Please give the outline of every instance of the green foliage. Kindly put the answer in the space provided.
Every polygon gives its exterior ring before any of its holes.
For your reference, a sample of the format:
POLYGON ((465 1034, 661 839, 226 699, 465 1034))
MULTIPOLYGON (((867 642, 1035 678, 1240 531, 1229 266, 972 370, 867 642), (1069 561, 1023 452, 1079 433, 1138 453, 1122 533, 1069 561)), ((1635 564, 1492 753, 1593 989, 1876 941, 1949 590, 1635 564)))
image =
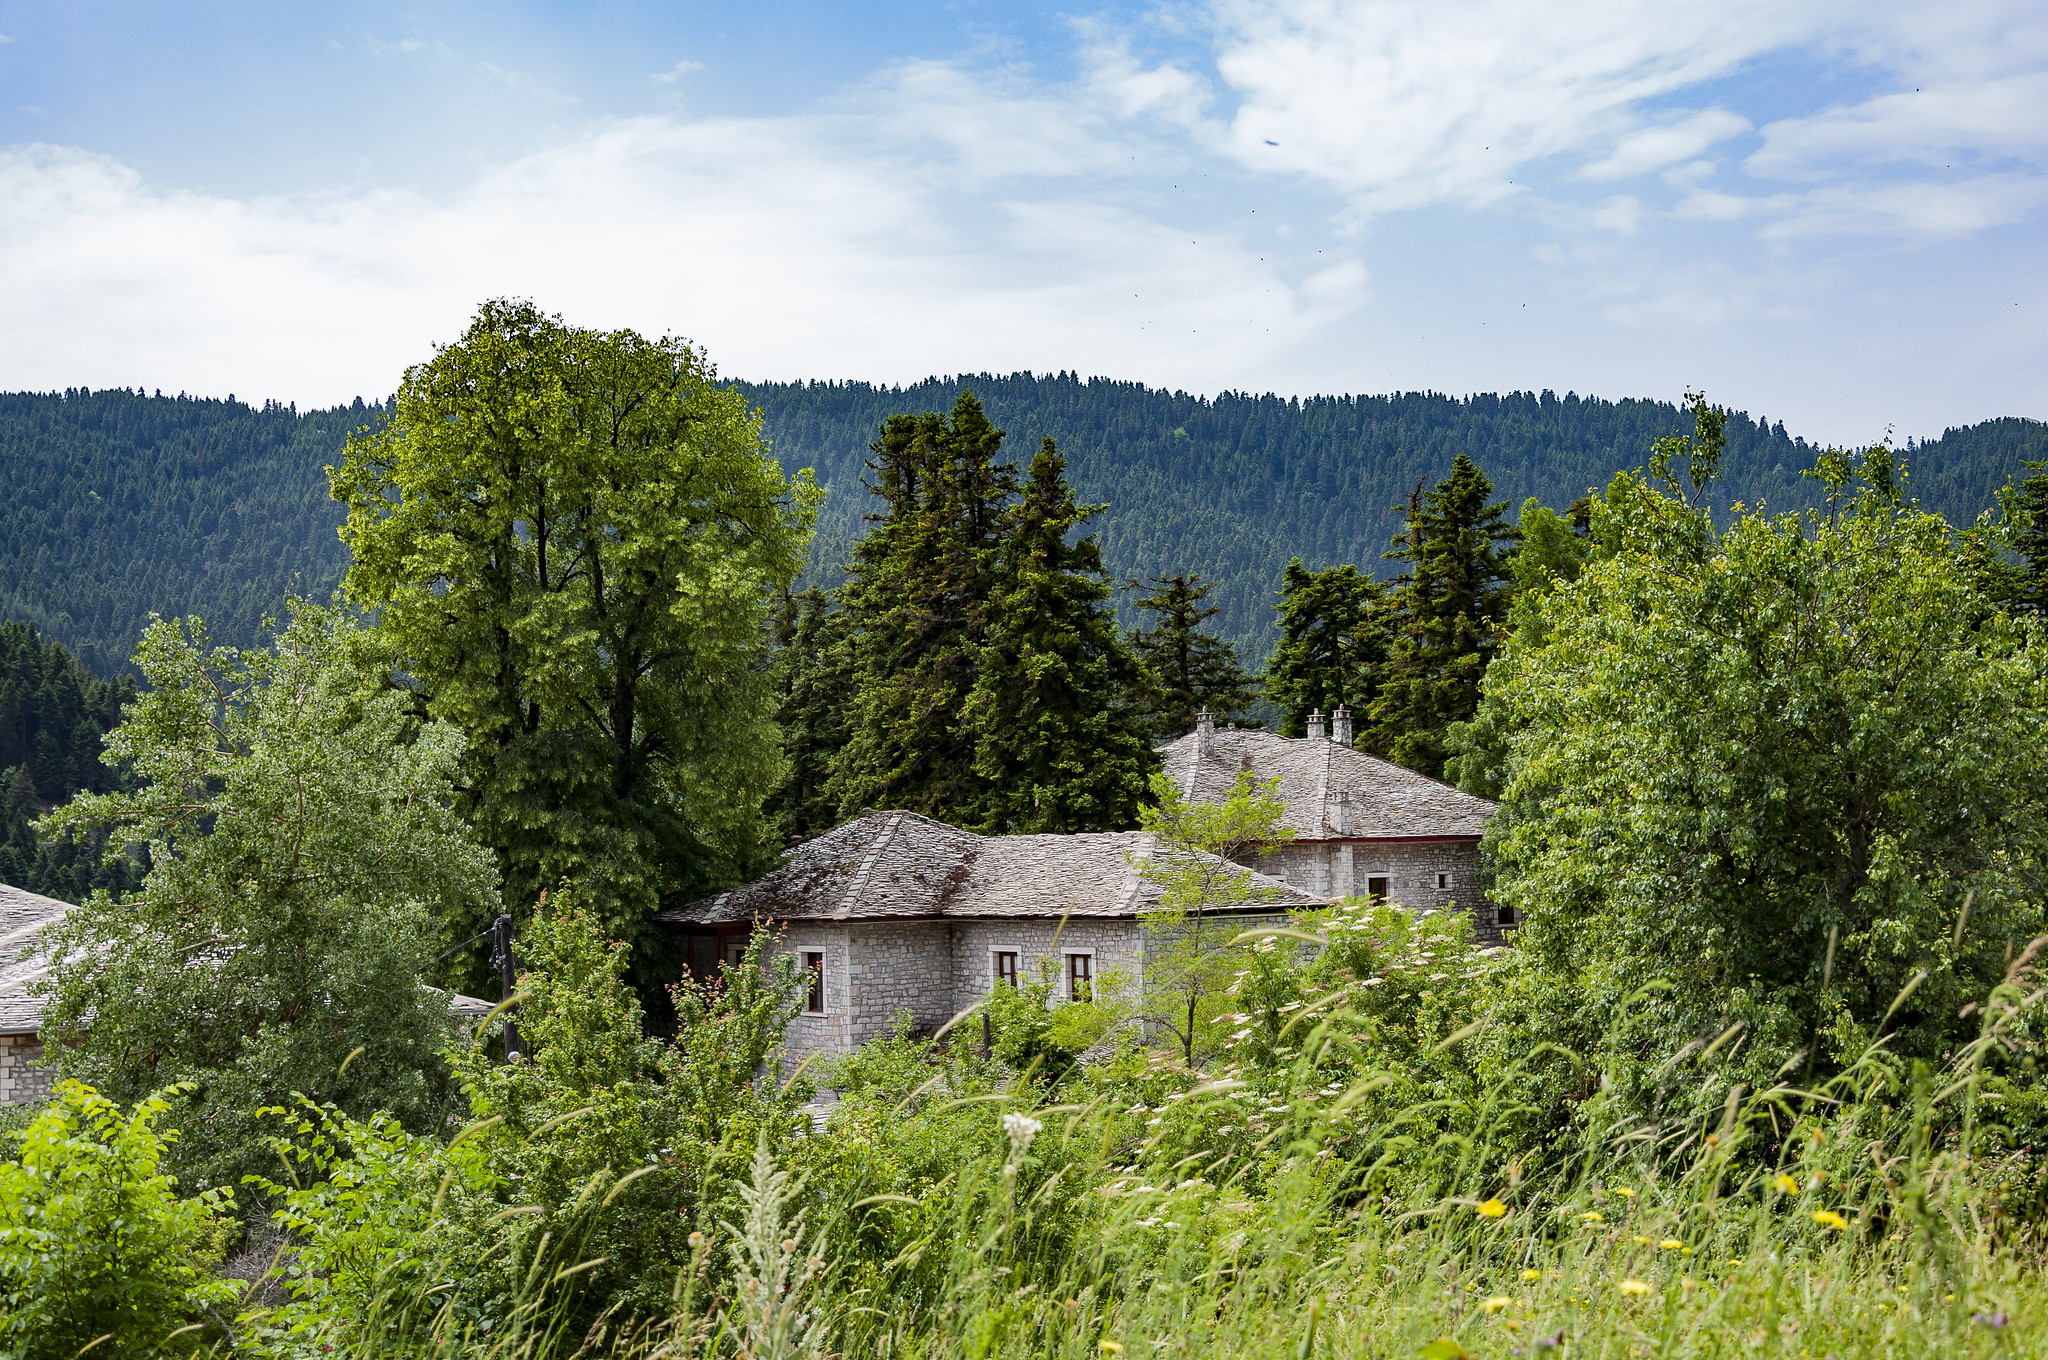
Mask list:
POLYGON ((174 1134, 156 1129, 170 1105, 163 1095, 146 1096, 128 1112, 79 1082, 59 1082, 55 1100, 29 1124, 15 1153, 0 1165, 0 1355, 12 1360, 70 1360, 97 1342, 111 1355, 142 1356, 195 1353, 207 1332, 219 1337, 215 1309, 231 1305, 239 1287, 214 1275, 231 1223, 227 1193, 218 1189, 180 1200, 174 1180, 159 1169, 174 1134))
POLYGON ((1131 646, 1144 665, 1151 682, 1145 704, 1150 732, 1156 739, 1171 740, 1193 729, 1198 711, 1207 708, 1218 721, 1234 719, 1254 702, 1258 692, 1257 679, 1245 670, 1236 646, 1202 627, 1220 611, 1206 601, 1214 586, 1193 572, 1158 577, 1133 599, 1136 609, 1150 616, 1147 626, 1131 634, 1131 646))
POLYGON ((1405 530, 1386 557, 1409 563, 1390 595, 1384 627, 1391 638, 1378 692, 1369 708, 1370 727, 1363 742, 1398 763, 1433 777, 1443 774, 1448 753, 1447 728, 1471 719, 1479 704, 1481 680, 1502 639, 1511 592, 1507 585, 1507 553, 1501 545, 1515 535, 1502 521, 1505 502, 1491 502, 1493 485, 1471 460, 1460 453, 1449 476, 1425 493, 1419 487, 1411 502, 1405 530))
POLYGON ((845 606, 854 629, 859 697, 850 738, 840 753, 832 779, 842 818, 868 807, 902 808, 947 820, 978 805, 987 792, 986 779, 975 770, 976 735, 964 716, 978 674, 993 600, 1004 586, 1001 552, 1017 487, 1014 469, 996 459, 1004 433, 991 424, 972 394, 963 392, 949 415, 890 416, 872 446, 873 494, 887 506, 854 552, 844 590, 845 606))
POLYGON ((435 920, 491 911, 496 901, 494 868, 449 806, 461 737, 444 723, 417 721, 367 657, 365 639, 347 615, 300 602, 269 650, 212 649, 201 622, 153 622, 136 653, 150 687, 106 740, 109 757, 132 764, 138 788, 79 796, 40 824, 44 833, 103 832, 148 843, 152 868, 140 892, 124 902, 99 892, 54 928, 43 1033, 62 1071, 127 1102, 174 1082, 195 1082, 176 1162, 188 1184, 231 1185, 263 1155, 251 1129, 255 1110, 305 1091, 351 1112, 390 1111, 412 1128, 432 1127, 447 1093, 436 1052, 450 1031, 445 997, 422 987, 435 920))
MULTIPOLYGON (((464 337, 408 371, 387 427, 349 442, 332 490, 348 507, 349 598, 380 613, 377 635, 424 710, 465 734, 463 811, 498 856, 512 901, 529 902, 560 877, 577 878, 610 929, 632 937, 667 890, 700 888, 735 874, 761 838, 759 805, 783 772, 761 653, 766 601, 797 572, 816 497, 808 477, 784 479, 742 397, 718 387, 706 358, 682 341, 576 329, 521 302, 484 304, 464 337)), ((478 917, 447 921, 452 943, 485 923, 478 917)))
POLYGON ((1822 460, 1828 514, 1745 516, 1719 534, 1689 500, 1624 477, 1592 509, 1597 549, 1579 577, 1540 600, 1540 628, 1521 630, 1490 673, 1478 735, 1495 741, 1503 807, 1486 840, 1499 874, 1493 896, 1525 914, 1522 945, 1554 980, 1558 1037, 1614 1054, 1608 1074, 1631 1109, 1646 1110, 1666 1098, 1658 1065, 1674 1044, 1732 1031, 1709 1076, 1684 1097, 1697 1110, 1714 1106, 1734 1084, 1768 1086, 1780 1070, 1840 1071, 1884 1028, 1896 1052, 1932 1060, 1956 1042, 1958 1009, 2003 972, 2012 945, 2045 929, 2035 881, 2045 851, 2043 724, 2048 706, 2037 627, 1995 612, 1964 537, 1896 495, 1902 472, 1882 449, 1822 460))
POLYGON ((98 679, 56 644, 44 642, 30 624, 0 623, 0 883, 76 903, 98 887, 119 895, 132 890, 140 876, 137 864, 99 837, 68 836, 49 842, 38 841, 29 824, 74 792, 108 792, 117 785, 117 774, 99 760, 104 733, 118 723, 123 705, 135 698, 134 684, 124 676, 111 681, 98 679))
POLYGON ((1159 888, 1158 898, 1140 917, 1146 936, 1146 994, 1141 1003, 1146 1019, 1175 1037, 1188 1063, 1224 998, 1231 961, 1223 947, 1241 932, 1244 922, 1233 918, 1271 900, 1270 894, 1239 861, 1292 839, 1292 831, 1284 826, 1285 803, 1277 791, 1277 780, 1261 787, 1250 771, 1242 771, 1229 797, 1219 804, 1192 800, 1165 774, 1152 780, 1154 803, 1141 813, 1141 825, 1154 837, 1156 849, 1140 866, 1144 879, 1159 888))
POLYGON ((789 770, 765 806, 767 815, 777 818, 785 836, 793 840, 811 837, 839 824, 838 807, 829 785, 833 763, 847 740, 857 693, 852 632, 846 615, 832 594, 814 587, 793 595, 785 592, 774 628, 775 679, 779 698, 777 721, 789 770))
POLYGON ((2038 615, 2048 614, 2048 460, 2028 460, 2023 466, 2030 475, 2018 483, 2010 482, 1998 492, 1998 502, 2008 547, 2017 561, 2000 564, 1995 587, 2000 603, 2013 611, 2038 615))
POLYGON ((1122 701, 1139 682, 1139 664, 1125 643, 1106 604, 1110 593, 1093 536, 1074 537, 1081 526, 1107 506, 1078 506, 1064 476, 1064 463, 1049 438, 1034 461, 1002 546, 1000 591, 990 603, 990 626, 961 719, 975 735, 974 771, 985 783, 979 800, 958 819, 979 830, 1054 833, 1117 829, 1133 823, 1158 757, 1122 701))
POLYGON ((1344 706, 1363 716, 1380 683, 1380 674, 1387 657, 1387 639, 1380 613, 1384 587, 1349 564, 1313 571, 1306 570, 1298 557, 1288 563, 1283 576, 1279 612, 1282 637, 1267 666, 1264 683, 1267 696, 1284 711, 1283 735, 1299 737, 1306 734, 1306 718, 1312 710, 1330 714, 1344 706))
POLYGON ((430 1340, 501 1328, 508 1319, 579 1334, 612 1306, 643 1317, 660 1311, 697 1253, 691 1238, 738 1208, 732 1181, 764 1133, 782 1143, 794 1136, 808 1087, 782 1076, 773 1049, 802 1003, 805 983, 788 955, 764 967, 768 935, 757 933, 744 960, 706 984, 684 983, 676 1004, 682 1027, 673 1043, 644 1037, 639 1001, 625 980, 626 945, 605 938, 594 915, 559 895, 553 909, 534 916, 521 938, 520 1025, 531 1059, 493 1063, 484 1034, 451 1056, 469 1098, 470 1122, 450 1144, 409 1133, 381 1115, 362 1121, 310 1102, 269 1112, 287 1122, 271 1143, 294 1175, 260 1181, 298 1245, 291 1303, 264 1320, 273 1344, 371 1344, 373 1330, 382 1354, 431 1353, 430 1340), (545 1287, 552 1272, 581 1264, 559 1287, 545 1287), (427 1307, 404 1304, 431 1289, 427 1307))
MULTIPOLYGON (((99 676, 127 675, 131 651, 152 614, 207 617, 224 643, 258 646, 288 594, 323 599, 340 579, 347 555, 333 533, 339 519, 321 471, 351 431, 383 419, 383 408, 362 403, 307 414, 274 402, 258 409, 237 401, 79 389, 44 394, 0 393, 0 616, 32 624, 99 676)), ((69 787, 48 787, 45 798, 69 792, 69 787)))

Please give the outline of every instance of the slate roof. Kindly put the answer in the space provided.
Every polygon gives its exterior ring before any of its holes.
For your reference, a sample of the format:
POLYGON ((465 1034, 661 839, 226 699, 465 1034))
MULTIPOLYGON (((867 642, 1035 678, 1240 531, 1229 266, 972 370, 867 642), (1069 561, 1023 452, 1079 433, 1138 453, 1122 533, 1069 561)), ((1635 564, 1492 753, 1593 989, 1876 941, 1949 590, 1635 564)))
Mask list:
POLYGON ((0 884, 0 1036, 39 1033, 41 1002, 28 988, 47 971, 47 962, 35 940, 42 929, 60 919, 72 909, 71 904, 0 884))
MULTIPOLYGON (((746 886, 661 911, 656 920, 686 924, 744 923, 755 919, 831 921, 1006 918, 1132 918, 1156 902, 1160 888, 1144 881, 1136 863, 1157 853, 1153 837, 1143 832, 979 836, 912 812, 868 812, 796 848, 784 865, 746 886)), ((1255 910, 1321 905, 1319 900, 1266 875, 1252 876, 1271 896, 1255 910)))
POLYGON ((1266 731, 1219 728, 1212 732, 1208 753, 1200 751, 1200 734, 1193 731, 1161 749, 1165 772, 1191 801, 1222 802, 1228 797, 1240 770, 1249 768, 1261 781, 1277 778, 1287 808, 1284 821, 1299 840, 1478 837, 1496 810, 1494 803, 1328 739, 1290 738, 1266 731))

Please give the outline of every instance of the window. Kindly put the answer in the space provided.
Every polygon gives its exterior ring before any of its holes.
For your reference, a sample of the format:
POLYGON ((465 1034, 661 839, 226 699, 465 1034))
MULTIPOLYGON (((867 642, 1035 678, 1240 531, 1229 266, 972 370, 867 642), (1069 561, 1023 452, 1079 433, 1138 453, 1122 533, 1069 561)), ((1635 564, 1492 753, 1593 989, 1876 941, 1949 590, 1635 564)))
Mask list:
POLYGON ((1018 987, 1018 954, 1014 951, 994 951, 993 956, 993 978, 996 985, 1006 985, 1013 988, 1018 987))
POLYGON ((1437 876, 1437 890, 1442 891, 1448 889, 1448 875, 1440 872, 1437 876))
POLYGON ((1068 1000, 1083 1003, 1092 1001, 1092 956, 1087 954, 1068 954, 1067 959, 1068 1000))
POLYGON ((1503 927, 1519 925, 1518 912, 1513 906, 1502 906, 1497 909, 1497 923, 1503 927))
POLYGON ((810 982, 804 1013, 815 1015, 825 1014, 825 955, 821 952, 804 951, 802 955, 803 968, 809 975, 810 982))
POLYGON ((1380 876, 1368 877, 1368 897, 1376 900, 1383 901, 1388 897, 1389 889, 1389 878, 1380 876))

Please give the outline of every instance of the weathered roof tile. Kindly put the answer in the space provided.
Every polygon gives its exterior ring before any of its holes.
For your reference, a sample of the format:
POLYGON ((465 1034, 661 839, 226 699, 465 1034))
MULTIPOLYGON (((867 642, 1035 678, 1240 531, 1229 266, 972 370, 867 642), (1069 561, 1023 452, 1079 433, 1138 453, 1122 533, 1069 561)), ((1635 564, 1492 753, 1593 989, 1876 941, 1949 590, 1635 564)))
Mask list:
POLYGON ((1224 728, 1213 731, 1209 753, 1200 752, 1198 734, 1192 732, 1162 748, 1164 771, 1192 801, 1220 802, 1228 797, 1240 771, 1248 769, 1261 781, 1279 779, 1279 792, 1286 804, 1284 823, 1299 839, 1476 837, 1483 833, 1496 805, 1420 774, 1327 739, 1286 737, 1262 730, 1224 728))

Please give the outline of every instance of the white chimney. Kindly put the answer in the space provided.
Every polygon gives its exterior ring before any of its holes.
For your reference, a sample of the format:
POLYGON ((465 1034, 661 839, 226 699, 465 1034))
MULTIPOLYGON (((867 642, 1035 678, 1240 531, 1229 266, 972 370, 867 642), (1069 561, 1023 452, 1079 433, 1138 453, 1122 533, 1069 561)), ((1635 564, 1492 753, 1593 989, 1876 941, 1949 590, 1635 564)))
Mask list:
POLYGON ((1307 737, 1311 740, 1323 740, 1325 736, 1325 725, 1323 712, 1318 708, 1307 717, 1307 737))
POLYGON ((1213 716, 1205 706, 1197 713, 1195 730, 1197 737, 1198 755, 1206 756, 1213 753, 1215 744, 1214 739, 1215 730, 1213 716))
POLYGON ((1332 714, 1332 732, 1331 739, 1337 744, 1349 747, 1352 743, 1352 733, 1351 716, 1348 706, 1340 706, 1332 714))

